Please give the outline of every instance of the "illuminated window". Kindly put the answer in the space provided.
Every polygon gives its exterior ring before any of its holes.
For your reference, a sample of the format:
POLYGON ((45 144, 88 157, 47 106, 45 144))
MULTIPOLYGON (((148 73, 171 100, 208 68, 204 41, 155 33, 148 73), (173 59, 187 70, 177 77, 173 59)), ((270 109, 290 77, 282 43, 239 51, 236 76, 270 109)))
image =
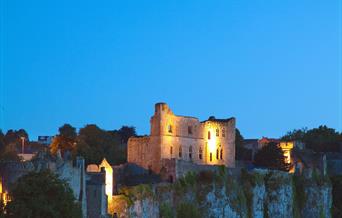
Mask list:
POLYGON ((223 127, 222 132, 222 137, 225 137, 225 129, 223 127))
POLYGON ((171 145, 170 147, 170 155, 172 158, 173 151, 173 147, 171 145))
POLYGON ((199 148, 199 159, 202 159, 202 148, 199 148))
POLYGON ((189 158, 191 161, 192 157, 192 146, 190 146, 189 149, 189 158))
POLYGON ((212 152, 210 152, 210 162, 212 162, 212 152))
POLYGON ((222 161, 223 157, 223 149, 221 149, 220 152, 220 158, 222 161))
POLYGON ((219 129, 216 129, 216 135, 218 138, 219 134, 219 129))
POLYGON ((190 126, 188 126, 188 134, 191 135, 192 135, 192 127, 190 126))
POLYGON ((219 157, 219 149, 217 149, 216 152, 216 158, 218 161, 219 157))
POLYGON ((179 158, 182 158, 182 146, 180 146, 179 149, 179 158))
POLYGON ((168 132, 171 133, 172 133, 172 125, 168 125, 168 132))
POLYGON ((208 139, 212 138, 211 137, 211 134, 209 130, 208 132, 208 139))

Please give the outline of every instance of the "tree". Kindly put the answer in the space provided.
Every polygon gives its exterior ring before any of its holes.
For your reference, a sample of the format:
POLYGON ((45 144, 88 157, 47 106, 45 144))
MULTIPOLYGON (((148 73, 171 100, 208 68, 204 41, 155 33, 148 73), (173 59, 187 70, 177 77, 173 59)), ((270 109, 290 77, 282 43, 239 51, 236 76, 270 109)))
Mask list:
POLYGON ((288 132, 284 137, 283 135, 282 140, 293 141, 301 141, 305 143, 306 147, 311 149, 317 152, 339 152, 342 145, 342 133, 338 133, 335 129, 327 127, 328 126, 322 125, 317 128, 314 128, 309 130, 305 128, 299 130, 295 130, 288 132))
POLYGON ((59 128, 59 134, 55 137, 54 138, 50 146, 50 150, 52 154, 56 154, 58 150, 61 150, 62 154, 67 151, 69 151, 74 154, 76 153, 76 138, 77 136, 76 129, 69 124, 64 124, 63 126, 59 128))
POLYGON ((5 161, 19 161, 20 159, 18 155, 17 154, 17 149, 15 145, 16 144, 11 144, 4 147, 4 148, 0 150, 0 160, 5 161))
POLYGON ((44 171, 40 172, 31 172, 18 179, 10 192, 12 199, 5 207, 6 217, 15 217, 19 218, 24 217, 33 217, 37 218, 54 217, 81 217, 82 215, 80 207, 78 203, 76 203, 72 191, 66 182, 59 179, 56 175, 49 171, 44 171))
POLYGON ((5 136, 0 128, 0 152, 5 146, 5 136))
POLYGON ((4 138, 4 141, 6 145, 13 144, 15 144, 19 146, 20 148, 21 142, 21 137, 24 137, 28 142, 29 138, 29 137, 27 133, 24 129, 14 130, 10 129, 12 130, 8 130, 4 138))
POLYGON ((122 152, 120 144, 120 138, 119 136, 109 132, 101 129, 95 125, 92 124, 80 129, 77 144, 77 153, 85 157, 87 164, 92 163, 99 163, 104 157, 112 164, 118 164, 122 163, 126 161, 126 154, 122 152))
POLYGON ((17 155, 17 147, 16 143, 11 143, 7 145, 5 142, 5 136, 0 129, 0 160, 6 160, 4 161, 11 160, 18 161, 19 159, 19 157, 17 155))
POLYGON ((129 138, 133 136, 134 136, 138 135, 136 133, 135 127, 131 126, 123 126, 118 130, 114 130, 113 132, 118 134, 120 138, 122 144, 123 143, 127 143, 129 138))
POLYGON ((243 146, 244 139, 239 130, 239 129, 236 128, 235 134, 236 156, 236 160, 251 160, 252 158, 252 151, 249 149, 248 149, 243 146))
POLYGON ((71 139, 75 139, 77 136, 76 128, 73 127, 69 124, 64 124, 63 126, 59 128, 59 135, 64 137, 67 138, 71 139))
POLYGON ((266 145, 256 153, 254 160, 254 164, 259 167, 264 167, 277 170, 288 171, 290 167, 290 164, 285 163, 285 158, 282 150, 278 145, 277 143, 271 142, 270 143, 266 145))
POLYGON ((301 129, 295 129, 292 131, 287 132, 286 135, 282 136, 281 139, 281 140, 286 141, 304 141, 305 134, 307 133, 307 128, 303 128, 301 129))
POLYGON ((340 151, 340 147, 342 144, 342 135, 335 131, 335 129, 329 128, 324 125, 307 131, 304 136, 303 140, 306 145, 307 148, 310 148, 318 152, 336 152, 340 151))

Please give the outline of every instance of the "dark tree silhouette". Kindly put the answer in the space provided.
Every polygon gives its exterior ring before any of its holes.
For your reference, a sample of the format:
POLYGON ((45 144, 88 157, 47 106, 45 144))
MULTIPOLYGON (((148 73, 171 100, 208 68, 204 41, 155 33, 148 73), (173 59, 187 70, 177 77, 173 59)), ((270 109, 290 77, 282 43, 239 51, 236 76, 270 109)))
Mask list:
POLYGON ((252 158, 252 151, 249 149, 245 149, 247 148, 243 147, 243 143, 244 139, 239 130, 239 129, 236 128, 235 139, 236 155, 235 159, 238 160, 251 160, 252 158))
POLYGON ((81 217, 82 215, 80 207, 75 201, 72 191, 66 182, 57 178, 57 176, 49 171, 44 171, 40 172, 32 172, 18 179, 10 193, 13 199, 5 206, 5 217, 14 217, 18 218, 25 217, 35 217, 39 218, 48 217, 67 217, 72 218, 81 217))
POLYGON ((339 152, 342 146, 342 133, 337 132, 335 129, 327 127, 328 126, 322 125, 317 128, 314 128, 309 130, 306 128, 301 129, 297 130, 296 129, 287 133, 286 135, 282 137, 282 140, 286 140, 288 141, 292 140, 296 140, 304 142, 306 146, 306 148, 309 148, 317 152, 339 152))
POLYGON ((276 143, 272 142, 266 145, 256 153, 254 160, 254 164, 259 167, 263 167, 271 169, 286 171, 288 171, 290 167, 290 165, 286 163, 285 162, 285 158, 281 149, 276 143))
POLYGON ((76 129, 69 124, 64 124, 63 126, 59 128, 59 134, 55 137, 54 138, 50 146, 50 150, 52 154, 56 154, 59 149, 62 153, 62 154, 67 151, 69 151, 74 154, 76 153, 76 140, 77 134, 76 129))

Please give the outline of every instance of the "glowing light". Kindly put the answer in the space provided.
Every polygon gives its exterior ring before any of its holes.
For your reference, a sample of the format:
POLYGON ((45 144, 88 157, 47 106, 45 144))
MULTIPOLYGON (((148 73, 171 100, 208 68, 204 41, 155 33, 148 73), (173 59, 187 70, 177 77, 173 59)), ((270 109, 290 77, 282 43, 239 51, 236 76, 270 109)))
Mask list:
POLYGON ((205 134, 207 145, 207 164, 219 164, 220 162, 220 158, 217 158, 217 149, 219 149, 219 146, 221 143, 220 139, 219 134, 215 134, 217 133, 218 126, 215 124, 211 123, 207 125, 205 129, 205 134), (210 138, 208 137, 210 134, 210 138), (211 154, 211 158, 210 156, 211 154))
POLYGON ((292 142, 280 142, 280 148, 282 149, 285 159, 285 163, 286 163, 290 164, 291 162, 291 152, 294 146, 294 143, 292 142))
POLYGON ((100 165, 99 166, 100 170, 103 166, 105 169, 105 174, 106 172, 105 179, 105 192, 108 198, 108 201, 110 201, 112 200, 113 182, 113 170, 112 168, 105 158, 104 158, 100 165))

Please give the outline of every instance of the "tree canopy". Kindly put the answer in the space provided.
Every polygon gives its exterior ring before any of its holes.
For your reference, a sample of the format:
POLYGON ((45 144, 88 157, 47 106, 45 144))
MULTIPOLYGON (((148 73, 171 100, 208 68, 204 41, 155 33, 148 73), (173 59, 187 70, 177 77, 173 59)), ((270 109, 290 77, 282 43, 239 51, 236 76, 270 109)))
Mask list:
POLYGON ((40 172, 31 172, 18 179, 10 192, 12 199, 5 207, 5 217, 14 217, 19 218, 23 217, 42 218, 48 217, 55 218, 63 217, 70 218, 82 217, 82 213, 79 204, 75 203, 75 199, 73 195, 72 191, 66 182, 59 179, 56 175, 49 171, 44 171, 40 172))
POLYGON ((244 139, 239 130, 239 129, 236 128, 235 137, 236 156, 235 159, 238 160, 251 160, 252 158, 252 152, 251 150, 244 147, 243 144, 244 139))
POLYGON ((54 139, 50 147, 51 153, 55 155, 59 148, 62 154, 69 150, 74 157, 80 155, 84 157, 87 164, 94 163, 99 163, 104 157, 112 164, 118 164, 126 162, 127 150, 126 152, 128 138, 132 136, 136 136, 136 132, 134 127, 124 126, 117 130, 108 131, 104 130, 93 124, 89 124, 84 127, 80 129, 77 134, 76 129, 69 124, 65 124, 59 128, 59 133, 54 139))
POLYGON ((9 130, 5 136, 1 130, 0 131, 0 160, 12 160, 16 161, 20 159, 17 155, 17 150, 21 147, 20 138, 22 136, 28 138, 28 136, 25 130, 22 129, 18 131, 9 130))
POLYGON ((328 126, 322 125, 317 128, 314 128, 309 130, 306 128, 300 129, 296 129, 287 133, 286 135, 282 137, 282 140, 296 140, 304 142, 307 148, 311 149, 317 152, 336 152, 340 151, 342 144, 342 133, 337 132, 335 129, 327 127, 328 126))
POLYGON ((56 154, 58 150, 61 150, 62 153, 69 151, 74 154, 75 154, 76 150, 76 139, 77 135, 76 128, 73 127, 69 124, 64 124, 63 126, 59 128, 59 134, 56 136, 54 138, 50 146, 50 150, 52 154, 56 154))
POLYGON ((285 158, 282 149, 276 144, 278 143, 271 142, 270 143, 266 145, 258 151, 255 155, 254 160, 254 164, 259 167, 263 167, 271 169, 286 171, 288 171, 290 166, 289 164, 285 163, 285 158))

